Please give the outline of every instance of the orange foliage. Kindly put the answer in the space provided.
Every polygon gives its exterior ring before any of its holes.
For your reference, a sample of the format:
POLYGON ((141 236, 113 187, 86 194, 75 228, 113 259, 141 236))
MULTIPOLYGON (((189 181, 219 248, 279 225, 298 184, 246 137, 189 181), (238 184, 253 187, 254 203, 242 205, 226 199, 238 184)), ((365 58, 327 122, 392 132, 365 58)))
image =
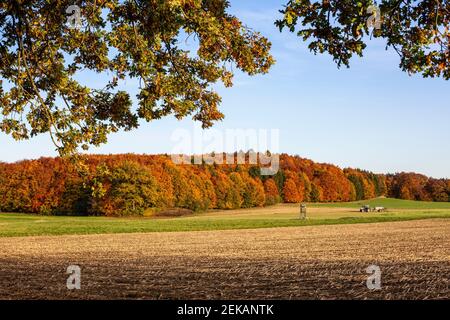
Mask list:
POLYGON ((266 201, 265 205, 273 205, 281 202, 281 199, 278 188, 274 180, 270 178, 265 181, 264 184, 265 195, 266 201))
POLYGON ((284 201, 288 203, 298 203, 302 201, 302 197, 298 191, 297 186, 294 180, 292 179, 288 179, 285 184, 284 187, 283 191, 284 201))
POLYGON ((284 154, 280 155, 280 170, 274 177, 261 176, 258 166, 242 165, 175 165, 167 155, 144 155, 124 154, 122 155, 97 155, 87 156, 85 160, 86 169, 84 175, 80 175, 70 162, 57 158, 45 158, 8 164, 0 163, 0 211, 45 214, 82 214, 119 215, 142 214, 147 208, 185 208, 197 211, 212 209, 233 209, 272 205, 280 202, 297 203, 304 201, 319 202, 331 202, 361 200, 379 196, 388 196, 405 199, 443 201, 450 201, 450 180, 428 178, 422 175, 411 173, 401 173, 393 175, 381 175, 350 168, 343 170, 333 165, 316 163, 310 160, 284 154))

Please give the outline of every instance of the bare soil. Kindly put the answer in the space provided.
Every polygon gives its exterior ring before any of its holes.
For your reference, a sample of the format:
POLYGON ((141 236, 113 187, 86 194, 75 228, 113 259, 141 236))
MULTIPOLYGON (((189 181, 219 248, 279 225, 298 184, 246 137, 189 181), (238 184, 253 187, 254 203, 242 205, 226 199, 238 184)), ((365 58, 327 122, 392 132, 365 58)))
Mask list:
POLYGON ((384 223, 264 229, 196 232, 72 236, 0 238, 0 299, 7 299, 450 299, 450 219, 384 223), (370 265, 378 265, 382 271, 381 290, 371 291, 366 286, 367 275, 366 268, 370 265), (67 275, 66 270, 69 265, 79 265, 81 269, 81 290, 68 290, 66 286, 67 275))

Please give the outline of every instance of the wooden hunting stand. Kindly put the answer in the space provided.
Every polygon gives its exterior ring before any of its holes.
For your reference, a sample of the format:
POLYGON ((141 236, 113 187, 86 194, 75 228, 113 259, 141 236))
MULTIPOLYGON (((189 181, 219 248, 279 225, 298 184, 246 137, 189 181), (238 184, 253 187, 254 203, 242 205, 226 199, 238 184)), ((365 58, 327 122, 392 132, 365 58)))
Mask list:
POLYGON ((307 216, 307 208, 306 204, 301 204, 300 207, 300 219, 302 220, 306 220, 307 216))

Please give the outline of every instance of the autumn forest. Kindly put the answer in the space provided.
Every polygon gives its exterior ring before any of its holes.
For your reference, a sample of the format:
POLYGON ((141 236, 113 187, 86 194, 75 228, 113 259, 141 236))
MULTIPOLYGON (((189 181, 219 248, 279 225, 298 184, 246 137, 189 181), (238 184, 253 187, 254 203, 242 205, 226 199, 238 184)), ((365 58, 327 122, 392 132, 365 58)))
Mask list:
POLYGON ((175 165, 168 155, 142 155, 126 154, 105 156, 97 155, 87 156, 82 170, 79 165, 75 166, 68 160, 60 158, 44 158, 8 164, 0 162, 0 211, 36 214, 65 215, 92 215, 115 216, 143 215, 146 210, 159 210, 171 208, 180 208, 196 211, 203 211, 211 209, 230 209, 260 207, 279 203, 322 202, 342 202, 369 199, 382 196, 411 200, 450 201, 450 180, 429 178, 423 175, 412 173, 402 173, 382 175, 351 168, 343 169, 333 165, 317 163, 310 160, 284 154, 280 156, 280 169, 275 176, 261 176, 259 166, 251 165, 175 165))

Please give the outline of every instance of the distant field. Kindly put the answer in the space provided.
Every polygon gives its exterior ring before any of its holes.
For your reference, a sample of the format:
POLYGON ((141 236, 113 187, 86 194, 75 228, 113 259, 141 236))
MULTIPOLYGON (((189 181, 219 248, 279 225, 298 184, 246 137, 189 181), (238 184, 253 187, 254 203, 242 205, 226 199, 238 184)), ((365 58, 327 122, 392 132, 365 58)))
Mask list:
POLYGON ((116 218, 94 217, 72 217, 42 216, 19 214, 0 214, 0 237, 50 235, 130 233, 151 232, 197 231, 214 230, 245 229, 304 226, 367 223, 442 218, 450 218, 450 203, 442 203, 420 202, 389 199, 377 199, 369 201, 348 203, 312 204, 308 206, 308 217, 306 221, 298 219, 299 211, 298 205, 281 204, 273 207, 223 211, 214 211, 185 217, 173 218, 116 218), (388 208, 388 213, 360 213, 358 209, 362 204, 369 204, 373 206, 384 206, 388 208))
POLYGON ((357 202, 331 203, 311 204, 312 207, 326 207, 349 208, 358 208, 364 205, 371 205, 372 207, 379 206, 383 206, 389 209, 418 209, 416 210, 425 209, 450 209, 450 202, 433 202, 421 201, 403 200, 388 198, 376 198, 378 199, 355 201, 357 202))

